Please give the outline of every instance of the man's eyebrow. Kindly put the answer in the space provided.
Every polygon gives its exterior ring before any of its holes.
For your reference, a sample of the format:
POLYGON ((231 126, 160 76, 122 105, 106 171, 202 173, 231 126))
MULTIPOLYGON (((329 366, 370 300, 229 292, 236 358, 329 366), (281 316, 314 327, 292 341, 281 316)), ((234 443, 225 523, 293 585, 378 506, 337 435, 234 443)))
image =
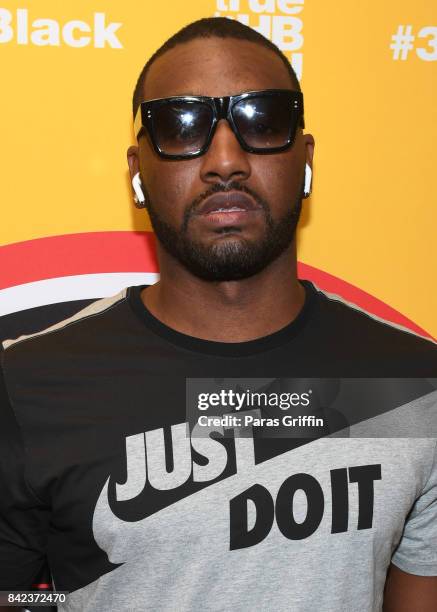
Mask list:
MULTIPOLYGON (((190 96, 194 96, 198 97, 200 96, 204 96, 208 97, 205 93, 189 91, 184 91, 180 92, 175 92, 177 93, 171 92, 173 93, 163 96, 159 96, 159 99, 160 98, 177 97, 190 96)), ((158 96, 155 96, 155 98, 158 98, 158 96)))
POLYGON ((186 97, 190 96, 195 97, 209 97, 202 93, 195 93, 191 92, 183 92, 179 93, 179 92, 165 95, 161 95, 157 96, 158 95, 151 96, 147 96, 144 101, 163 99, 178 97, 186 97))
MULTIPOLYGON (((195 97, 204 97, 208 98, 217 97, 224 97, 237 96, 246 93, 254 92, 258 91, 262 91, 273 88, 260 88, 256 89, 250 88, 246 88, 242 90, 234 91, 230 93, 219 96, 211 96, 202 92, 198 92, 188 91, 173 93, 168 95, 162 96, 156 96, 152 97, 148 96, 146 101, 148 100, 163 99, 177 97, 186 97, 190 96, 195 97)), ((289 90, 292 91, 298 91, 296 90, 289 90)))

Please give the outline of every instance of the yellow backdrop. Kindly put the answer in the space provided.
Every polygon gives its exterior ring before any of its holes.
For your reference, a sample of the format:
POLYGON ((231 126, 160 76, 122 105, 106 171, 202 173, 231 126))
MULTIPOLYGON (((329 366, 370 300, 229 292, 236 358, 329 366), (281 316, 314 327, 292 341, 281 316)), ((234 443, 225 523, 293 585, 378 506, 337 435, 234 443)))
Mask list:
MULTIPOLYGON (((433 336, 437 336, 435 272, 437 131, 437 4, 424 0, 355 1, 297 0, 173 0, 149 1, 81 0, 0 2, 0 56, 2 89, 0 121, 1 147, 0 299, 14 287, 51 276, 45 270, 26 276, 26 253, 32 258, 31 240, 73 234, 142 231, 150 229, 144 212, 133 209, 125 151, 134 142, 131 121, 131 96, 138 74, 146 60, 164 40, 185 24, 202 16, 224 15, 237 18, 264 32, 282 47, 300 75, 305 96, 307 129, 316 137, 313 195, 305 204, 299 237, 299 260, 361 289, 397 310, 433 336)), ((16 311, 25 306, 16 296, 16 311)), ((64 274, 73 274, 70 263, 64 274)))

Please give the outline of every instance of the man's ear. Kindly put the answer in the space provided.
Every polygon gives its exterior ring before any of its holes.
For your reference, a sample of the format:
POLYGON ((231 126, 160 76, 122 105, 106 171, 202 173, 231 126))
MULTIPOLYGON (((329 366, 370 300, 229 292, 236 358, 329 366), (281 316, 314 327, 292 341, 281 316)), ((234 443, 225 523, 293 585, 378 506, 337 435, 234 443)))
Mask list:
POLYGON ((127 157, 132 187, 134 193, 133 196, 136 208, 147 208, 148 195, 146 190, 141 181, 139 170, 139 150, 137 146, 131 145, 127 152, 127 157))
POLYGON ((137 145, 133 145, 128 148, 127 153, 127 158, 129 169, 131 180, 140 169, 139 166, 139 149, 137 145))
POLYGON ((303 136, 305 149, 306 161, 312 169, 314 152, 315 142, 314 137, 310 134, 304 134, 303 136))
POLYGON ((308 198, 311 194, 312 186, 312 175, 313 159, 315 142, 313 136, 310 134, 302 134, 305 152, 305 162, 304 181, 303 185, 302 198, 304 199, 308 198))

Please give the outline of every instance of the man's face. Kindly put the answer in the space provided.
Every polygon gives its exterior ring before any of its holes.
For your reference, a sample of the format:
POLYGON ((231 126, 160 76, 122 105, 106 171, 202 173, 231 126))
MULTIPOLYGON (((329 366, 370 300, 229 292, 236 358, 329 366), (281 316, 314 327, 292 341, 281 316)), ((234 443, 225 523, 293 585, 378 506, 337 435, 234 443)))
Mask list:
MULTIPOLYGON (((145 135, 140 138, 139 146, 129 148, 128 155, 131 177, 139 170, 146 197, 147 206, 153 229, 164 250, 197 277, 212 281, 226 281, 247 278, 259 272, 292 246, 295 230, 300 212, 305 162, 311 163, 314 142, 310 135, 303 135, 299 128, 293 146, 285 152, 261 155, 247 152, 242 149, 226 120, 220 120, 208 151, 200 157, 186 160, 168 160, 160 158, 145 135), (228 212, 201 214, 207 196, 219 193, 225 197, 247 194, 255 205, 254 209, 238 213, 228 212)), ((264 89, 292 89, 290 77, 281 60, 270 50, 252 42, 230 39, 208 38, 179 45, 156 60, 146 78, 144 100, 188 94, 217 97, 264 89)))

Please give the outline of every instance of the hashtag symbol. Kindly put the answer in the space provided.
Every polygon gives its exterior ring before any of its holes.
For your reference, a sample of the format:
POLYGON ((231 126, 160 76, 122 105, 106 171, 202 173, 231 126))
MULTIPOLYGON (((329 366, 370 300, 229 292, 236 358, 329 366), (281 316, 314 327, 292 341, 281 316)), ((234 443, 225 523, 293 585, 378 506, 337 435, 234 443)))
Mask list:
POLYGON ((393 60, 406 60, 409 52, 413 49, 413 43, 415 38, 412 34, 412 28, 411 24, 406 26, 399 26, 396 34, 392 35, 392 43, 390 47, 393 51, 393 60))

